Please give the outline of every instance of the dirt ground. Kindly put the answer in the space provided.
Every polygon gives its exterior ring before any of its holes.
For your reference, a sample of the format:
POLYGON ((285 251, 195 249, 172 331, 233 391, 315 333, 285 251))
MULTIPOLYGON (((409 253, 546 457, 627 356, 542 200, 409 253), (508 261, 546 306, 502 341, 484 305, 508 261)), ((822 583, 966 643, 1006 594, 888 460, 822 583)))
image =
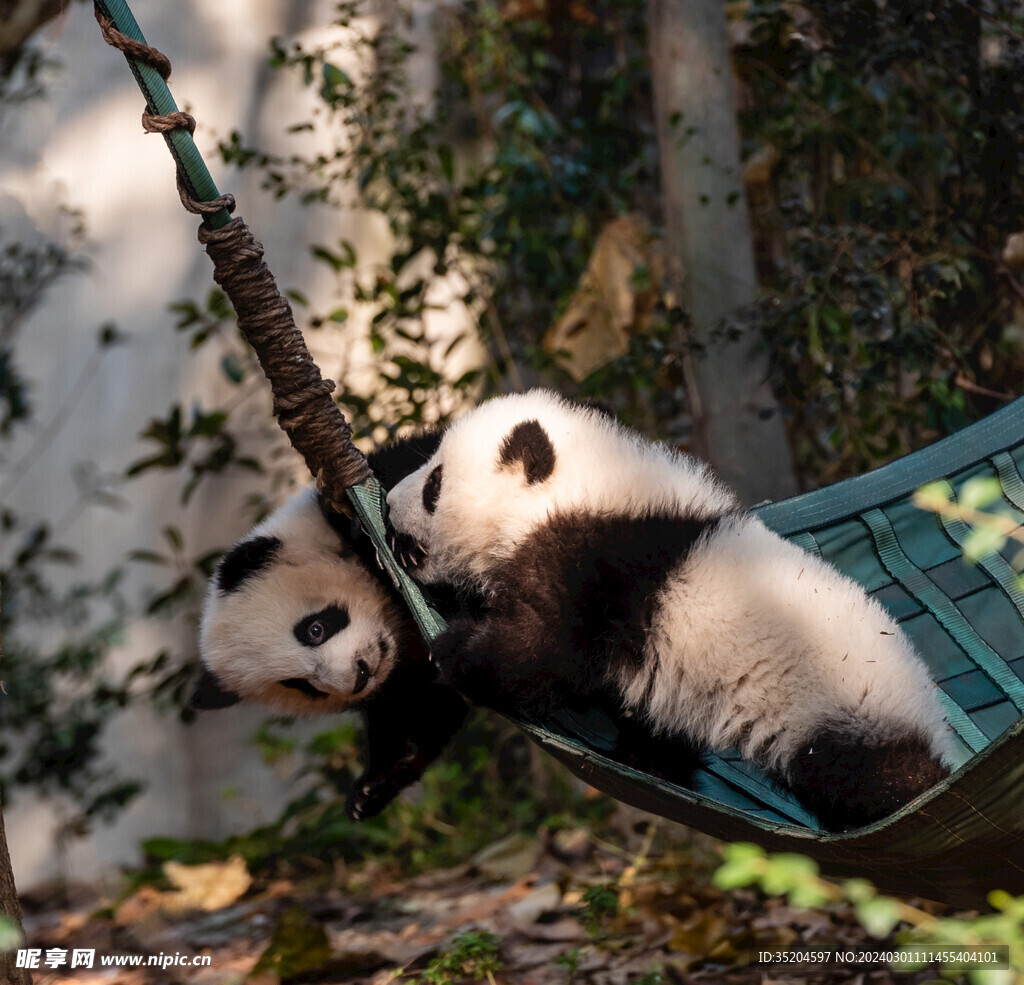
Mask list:
POLYGON ((715 847, 710 840, 692 843, 686 853, 657 854, 641 823, 636 845, 624 847, 597 840, 583 828, 541 839, 517 834, 502 840, 460 867, 404 879, 384 866, 339 867, 311 876, 252 881, 240 860, 167 872, 169 889, 147 885, 122 900, 82 887, 25 899, 26 934, 40 964, 32 971, 36 985, 144 985, 309 982, 379 985, 397 981, 443 985, 479 981, 494 985, 655 985, 670 983, 744 985, 918 982, 935 976, 933 970, 901 975, 882 963, 848 964, 832 959, 805 964, 762 961, 760 951, 880 949, 886 945, 867 936, 844 905, 818 911, 799 910, 748 891, 722 892, 708 885, 715 847), (471 956, 473 944, 483 941, 486 960, 471 956))

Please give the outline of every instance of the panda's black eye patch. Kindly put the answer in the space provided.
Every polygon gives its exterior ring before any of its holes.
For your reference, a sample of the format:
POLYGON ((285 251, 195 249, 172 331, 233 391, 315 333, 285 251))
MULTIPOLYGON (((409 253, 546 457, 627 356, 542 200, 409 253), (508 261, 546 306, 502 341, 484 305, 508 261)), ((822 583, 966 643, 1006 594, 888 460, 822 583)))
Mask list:
POLYGON ((222 559, 217 569, 216 582, 218 589, 225 594, 235 591, 249 578, 272 563, 282 544, 278 537, 261 536, 245 541, 232 548, 222 559))
POLYGON ((342 630, 347 627, 350 621, 348 610, 342 606, 332 605, 299 621, 295 626, 293 630, 295 637, 300 644, 310 647, 318 647, 342 630))
POLYGON ((422 496, 424 508, 430 515, 435 512, 441 489, 442 481, 442 465, 438 464, 432 471, 424 484, 422 496))

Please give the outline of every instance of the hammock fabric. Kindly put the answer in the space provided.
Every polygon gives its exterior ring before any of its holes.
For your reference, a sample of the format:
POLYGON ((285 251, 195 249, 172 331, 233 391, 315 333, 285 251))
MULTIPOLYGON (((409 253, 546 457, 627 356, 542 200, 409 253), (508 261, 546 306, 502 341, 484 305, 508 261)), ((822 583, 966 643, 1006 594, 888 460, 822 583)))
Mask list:
MULTIPOLYGON (((830 561, 863 585, 901 622, 927 663, 960 746, 963 765, 943 784, 888 819, 846 835, 829 834, 792 798, 735 755, 707 755, 692 790, 675 785, 616 760, 616 724, 597 710, 585 716, 562 714, 554 722, 516 721, 529 735, 585 781, 623 801, 727 840, 753 840, 774 851, 796 851, 816 858, 827 875, 870 877, 880 889, 968 906, 984 905, 988 890, 1024 891, 1024 813, 1017 799, 1024 786, 1024 600, 1012 547, 973 566, 963 560, 964 525, 915 508, 911 493, 928 482, 945 478, 953 495, 970 477, 991 475, 1000 481, 1006 503, 1024 523, 1024 398, 955 435, 865 476, 759 509, 762 519, 778 532, 830 561)), ((239 218, 231 219, 233 199, 219 194, 192 140, 193 120, 178 110, 165 84, 171 64, 146 42, 124 0, 95 0, 96 13, 107 42, 123 51, 146 98, 145 130, 162 133, 177 163, 179 191, 186 208, 204 216, 199 235, 214 263, 214 277, 227 293, 271 383, 278 419, 336 510, 354 510, 375 543, 381 563, 392 576, 426 638, 433 638, 445 625, 392 556, 384 538, 383 493, 351 439, 351 430, 331 397, 333 383, 323 380, 262 257, 262 248, 239 218)))

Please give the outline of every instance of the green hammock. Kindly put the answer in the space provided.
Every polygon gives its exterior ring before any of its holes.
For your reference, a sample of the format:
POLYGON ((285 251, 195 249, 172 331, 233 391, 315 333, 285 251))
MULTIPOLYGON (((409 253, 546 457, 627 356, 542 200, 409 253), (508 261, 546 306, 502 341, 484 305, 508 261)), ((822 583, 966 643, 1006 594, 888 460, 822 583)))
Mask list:
MULTIPOLYGON (((754 840, 770 850, 797 851, 815 858, 828 875, 870 877, 881 889, 967 905, 983 905, 988 890, 1024 891, 1024 813, 1017 801, 1024 771, 1024 599, 1010 549, 974 565, 963 561, 964 525, 915 508, 910 497, 919 486, 945 478, 953 495, 972 476, 997 477, 1007 505, 1024 522, 1024 398, 959 433, 867 475, 758 509, 766 525, 830 561, 860 583, 897 617, 927 663, 960 746, 962 765, 945 783, 888 819, 849 834, 829 834, 792 798, 735 755, 707 755, 691 789, 678 786, 615 761, 616 725, 597 711, 584 716, 564 714, 551 721, 516 721, 529 735, 585 781, 623 801, 728 840, 754 840)), ((383 490, 371 476, 330 393, 334 385, 323 381, 262 258, 262 250, 240 220, 230 218, 231 198, 220 196, 191 139, 189 117, 179 113, 165 83, 170 63, 146 42, 124 0, 93 0, 106 40, 123 51, 147 100, 146 128, 163 134, 176 161, 183 203, 205 217, 199 234, 214 262, 215 276, 235 305, 239 326, 256 351, 272 386, 279 421, 334 505, 348 497, 426 638, 434 638, 444 625, 394 559, 384 539, 383 490)))
POLYGON ((962 558, 967 527, 913 506, 912 492, 932 480, 946 479, 953 494, 970 478, 987 475, 999 479, 1007 507, 1024 523, 1024 397, 961 432, 866 475, 758 509, 766 525, 823 557, 859 582, 889 610, 912 639, 927 664, 960 747, 962 766, 934 791, 881 822, 848 834, 824 833, 797 802, 737 756, 707 756, 691 791, 619 764, 609 757, 615 741, 615 724, 596 714, 584 720, 565 715, 557 722, 520 722, 530 735, 581 778, 618 799, 725 839, 755 841, 770 850, 799 852, 815 858, 828 875, 870 877, 882 889, 970 906, 983 904, 988 890, 1024 891, 1024 764, 1024 597, 1013 562, 1018 549, 1011 546, 973 566, 962 558))

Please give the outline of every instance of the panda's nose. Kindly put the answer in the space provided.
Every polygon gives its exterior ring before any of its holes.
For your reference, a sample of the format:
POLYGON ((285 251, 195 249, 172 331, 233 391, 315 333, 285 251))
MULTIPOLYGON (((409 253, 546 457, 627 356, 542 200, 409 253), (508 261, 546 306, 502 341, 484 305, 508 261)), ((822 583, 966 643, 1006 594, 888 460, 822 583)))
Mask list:
POLYGON ((360 659, 355 662, 357 670, 355 683, 352 692, 353 696, 360 694, 366 687, 369 681, 371 674, 370 668, 366 661, 360 659))

